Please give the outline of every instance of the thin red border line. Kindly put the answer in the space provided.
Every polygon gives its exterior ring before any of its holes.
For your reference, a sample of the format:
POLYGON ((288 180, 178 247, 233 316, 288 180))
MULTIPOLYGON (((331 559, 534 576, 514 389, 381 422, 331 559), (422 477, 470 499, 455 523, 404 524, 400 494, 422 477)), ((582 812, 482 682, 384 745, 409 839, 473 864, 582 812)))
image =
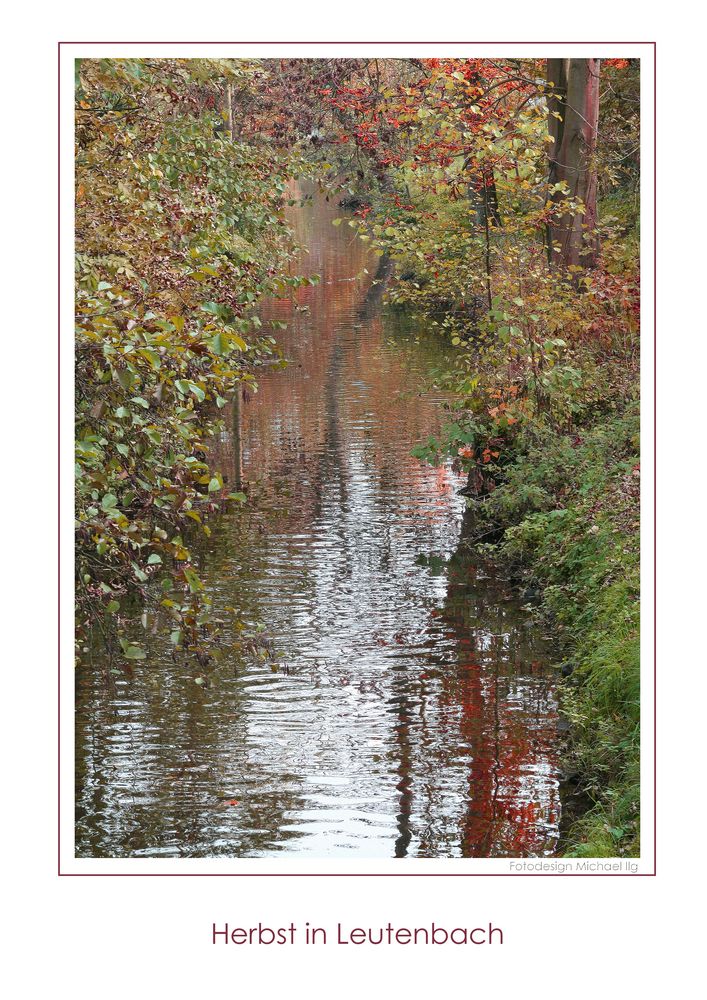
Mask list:
POLYGON ((512 45, 650 45, 656 46, 656 41, 593 41, 583 42, 561 41, 458 41, 325 41, 187 41, 107 41, 60 41, 58 46, 65 45, 256 45, 491 45, 495 44, 512 45))
POLYGON ((58 536, 57 559, 57 639, 58 647, 57 670, 57 793, 58 797, 57 826, 58 875, 62 876, 61 867, 61 43, 59 43, 57 53, 57 255, 57 501, 57 528, 58 536))
POLYGON ((657 45, 653 42, 654 75, 653 94, 654 106, 653 113, 654 135, 653 163, 654 167, 653 184, 653 207, 654 211, 653 222, 654 234, 653 279, 654 332, 653 341, 653 360, 654 364, 653 379, 654 412, 653 417, 653 456, 654 460, 653 503, 653 640, 654 649, 653 664, 653 693, 654 697, 653 712, 654 735, 653 750, 653 777, 654 807, 653 822, 654 844, 653 874, 657 876, 657 45))
POLYGON ((58 522, 58 584, 57 729, 57 825, 57 877, 195 877, 199 878, 252 877, 260 878, 319 877, 369 877, 373 878, 404 877, 462 878, 467 877, 516 878, 531 877, 657 877, 657 871, 657 182, 657 42, 653 41, 560 42, 556 41, 520 42, 429 42, 391 42, 291 41, 275 42, 243 41, 239 42, 135 41, 58 41, 57 46, 57 238, 58 242, 57 287, 58 328, 57 345, 57 386, 58 408, 57 418, 58 522), (298 872, 271 873, 207 872, 203 873, 179 872, 61 872, 61 605, 60 582, 61 552, 61 456, 60 452, 61 346, 61 47, 71 45, 313 45, 485 45, 492 44, 515 45, 647 45, 653 47, 654 78, 653 89, 654 142, 653 147, 653 226, 654 230, 653 265, 654 288, 653 349, 654 370, 653 375, 653 450, 654 466, 653 489, 653 648, 653 720, 654 728, 653 759, 653 871, 636 873, 571 872, 565 873, 456 872, 452 873, 298 872))

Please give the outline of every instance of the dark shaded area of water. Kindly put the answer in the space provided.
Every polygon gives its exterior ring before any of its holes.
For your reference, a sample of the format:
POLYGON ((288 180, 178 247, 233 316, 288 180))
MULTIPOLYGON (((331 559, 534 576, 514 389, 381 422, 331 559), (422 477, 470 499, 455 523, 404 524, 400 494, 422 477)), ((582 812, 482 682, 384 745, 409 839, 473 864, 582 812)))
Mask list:
MULTIPOLYGON (((410 456, 412 445, 436 432, 444 418, 441 394, 430 387, 430 373, 444 362, 439 343, 377 309, 362 309, 377 262, 346 226, 330 225, 340 211, 322 200, 293 213, 300 243, 311 251, 292 270, 322 274, 322 284, 299 292, 296 301, 270 303, 265 316, 288 320, 288 330, 280 338, 291 366, 263 377, 258 394, 243 406, 243 459, 250 497, 248 507, 223 516, 201 555, 200 571, 218 607, 236 607, 244 620, 265 622, 268 653, 232 649, 237 633, 227 636, 223 655, 206 672, 192 661, 174 663, 162 638, 149 638, 150 659, 109 689, 99 664, 80 667, 77 677, 77 853, 81 856, 259 856, 290 852, 318 857, 484 857, 553 855, 557 846, 560 818, 556 697, 543 638, 508 584, 459 549, 463 484, 447 465, 432 469, 410 456)), ((221 443, 223 464, 232 461, 228 438, 221 443)))

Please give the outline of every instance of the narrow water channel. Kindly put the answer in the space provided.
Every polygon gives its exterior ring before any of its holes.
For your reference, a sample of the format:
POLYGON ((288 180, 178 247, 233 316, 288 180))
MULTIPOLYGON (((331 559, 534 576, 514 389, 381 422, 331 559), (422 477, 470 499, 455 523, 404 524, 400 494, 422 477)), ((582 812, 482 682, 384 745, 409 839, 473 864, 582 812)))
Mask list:
MULTIPOLYGON (((236 607, 245 622, 264 622, 267 649, 224 654, 198 685, 203 668, 174 660, 159 634, 149 638, 150 659, 108 686, 97 659, 77 671, 77 855, 87 857, 252 857, 292 853, 320 857, 519 857, 553 855, 559 838, 558 710, 545 641, 509 584, 459 550, 463 483, 446 464, 434 469, 411 457, 411 447, 437 431, 444 416, 433 373, 444 361, 439 342, 380 309, 361 313, 376 261, 347 226, 331 226, 340 209, 320 199, 292 212, 299 242, 310 251, 292 265, 293 272, 321 274, 321 285, 300 290, 293 301, 268 304, 267 315, 289 323, 279 339, 292 364, 261 379, 259 392, 243 405, 243 459, 250 504, 221 518, 200 557, 199 570, 218 608, 236 607)), ((223 442, 223 461, 230 461, 229 441, 223 442)))

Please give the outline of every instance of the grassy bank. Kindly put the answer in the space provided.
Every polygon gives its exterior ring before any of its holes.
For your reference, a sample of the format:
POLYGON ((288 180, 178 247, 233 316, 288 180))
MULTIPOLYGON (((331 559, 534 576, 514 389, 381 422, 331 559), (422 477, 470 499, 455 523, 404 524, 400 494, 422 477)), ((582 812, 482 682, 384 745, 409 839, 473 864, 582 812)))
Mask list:
POLYGON ((564 711, 572 723, 564 767, 580 792, 586 793, 594 805, 570 829, 565 854, 579 857, 636 856, 639 852, 639 507, 638 405, 632 401, 599 416, 592 424, 567 435, 537 428, 518 439, 515 459, 506 467, 502 482, 486 499, 474 502, 477 538, 497 528, 501 534, 497 544, 483 546, 508 562, 525 586, 542 594, 541 613, 548 617, 564 656, 561 696, 564 711))

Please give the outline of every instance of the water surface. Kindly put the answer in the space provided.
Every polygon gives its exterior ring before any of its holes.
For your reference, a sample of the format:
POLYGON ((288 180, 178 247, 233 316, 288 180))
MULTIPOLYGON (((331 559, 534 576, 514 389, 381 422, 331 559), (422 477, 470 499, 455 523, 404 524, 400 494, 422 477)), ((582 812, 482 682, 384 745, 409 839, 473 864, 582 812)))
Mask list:
MULTIPOLYGON (((268 304, 263 316, 288 321, 288 331, 278 335, 291 365, 262 377, 259 392, 243 405, 243 458, 249 506, 223 516, 200 556, 199 571, 218 608, 236 607, 244 623, 265 623, 264 646, 229 632, 219 661, 205 669, 192 659, 175 663, 159 635, 148 637, 150 659, 108 687, 99 661, 80 667, 77 678, 77 855, 98 857, 260 856, 293 853, 320 857, 486 857, 551 855, 556 849, 560 816, 556 695, 547 667, 548 651, 536 625, 506 581, 459 549, 463 484, 447 464, 431 468, 411 456, 411 447, 437 431, 444 418, 442 394, 434 388, 434 369, 444 363, 438 342, 379 309, 362 310, 377 262, 346 226, 330 225, 342 211, 321 199, 292 213, 299 240, 310 251, 293 264, 293 273, 320 273, 322 284, 299 291, 295 300, 268 304)), ((232 462, 228 438, 220 445, 223 464, 232 462)))

